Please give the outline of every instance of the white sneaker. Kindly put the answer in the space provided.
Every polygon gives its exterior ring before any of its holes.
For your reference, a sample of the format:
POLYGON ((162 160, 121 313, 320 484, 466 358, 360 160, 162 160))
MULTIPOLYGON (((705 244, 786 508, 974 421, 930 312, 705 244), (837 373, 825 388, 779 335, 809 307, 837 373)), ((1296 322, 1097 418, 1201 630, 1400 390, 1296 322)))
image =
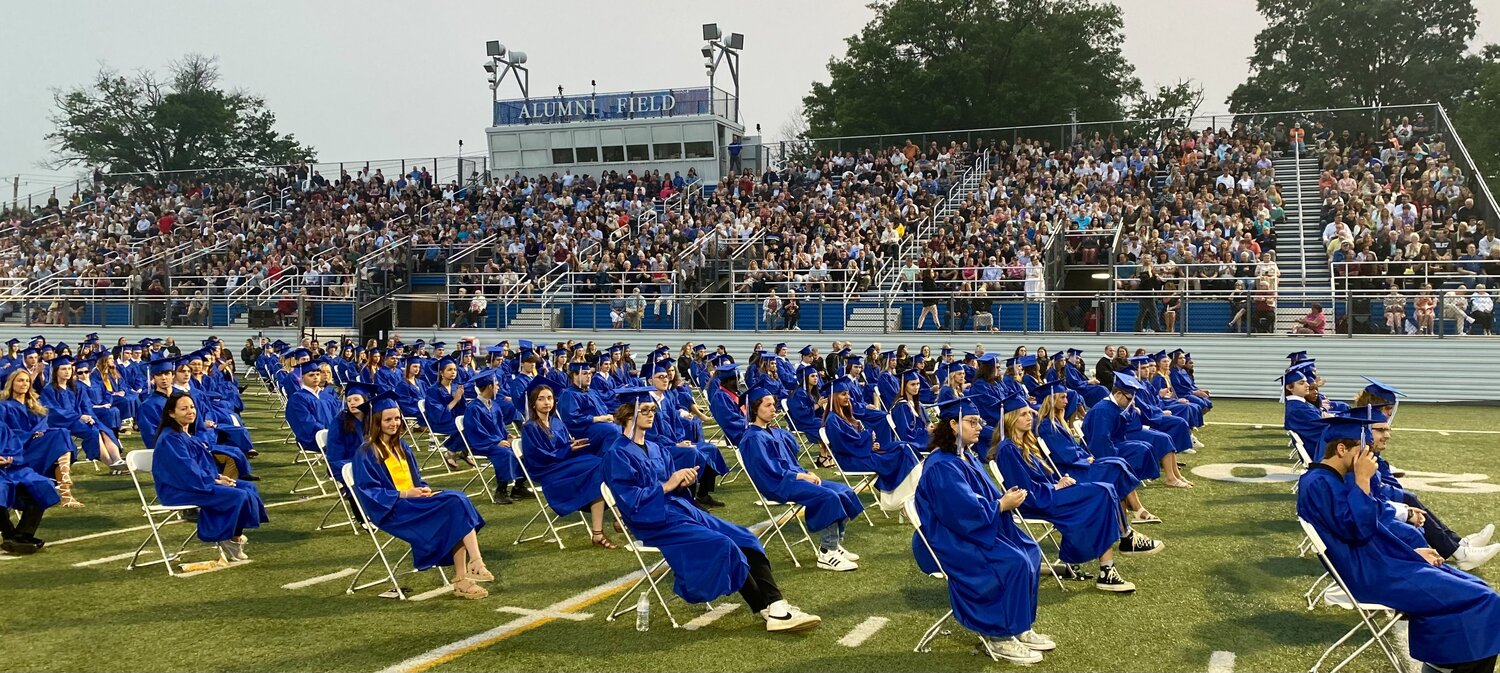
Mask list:
POLYGON ((1490 540, 1493 535, 1495 528, 1493 524, 1487 524, 1482 530, 1473 534, 1463 537, 1461 541, 1461 546, 1480 547, 1488 545, 1490 540))
POLYGON ((1204 448, 1205 444, 1195 435, 1192 435, 1192 448, 1204 448))
MULTIPOLYGON (((1190 455, 1198 453, 1196 448, 1189 447, 1191 448, 1182 451, 1180 452, 1186 455, 1190 455)), ((1201 446, 1201 443, 1196 440, 1195 438, 1193 443, 1197 446, 1201 446)))
POLYGON ((1036 651, 1050 651, 1056 649, 1056 642, 1049 636, 1037 633, 1033 630, 1028 630, 1015 638, 1030 649, 1036 651))
POLYGON ((821 618, 815 615, 808 614, 788 607, 783 614, 775 614, 768 607, 766 618, 766 631, 771 632, 796 632, 814 628, 821 624, 821 618))
POLYGON ((993 638, 981 636, 981 642, 986 652, 993 660, 998 662, 1003 660, 1022 665, 1029 665, 1042 661, 1042 656, 1040 652, 1033 650, 1015 637, 1003 638, 993 638))
POLYGON ((837 549, 818 553, 817 567, 820 569, 839 572, 853 571, 858 569, 858 565, 840 553, 837 549))
POLYGON ((837 548, 838 553, 842 555, 846 559, 850 561, 858 561, 862 558, 857 554, 846 549, 841 544, 837 548))
POLYGON ((1455 552, 1452 557, 1455 564, 1460 570, 1468 571, 1483 565, 1500 553, 1500 543, 1478 547, 1462 545, 1455 552))
POLYGON ((1334 606, 1350 609, 1353 607, 1353 602, 1345 591, 1335 584, 1330 586, 1323 592, 1322 596, 1325 603, 1334 606))

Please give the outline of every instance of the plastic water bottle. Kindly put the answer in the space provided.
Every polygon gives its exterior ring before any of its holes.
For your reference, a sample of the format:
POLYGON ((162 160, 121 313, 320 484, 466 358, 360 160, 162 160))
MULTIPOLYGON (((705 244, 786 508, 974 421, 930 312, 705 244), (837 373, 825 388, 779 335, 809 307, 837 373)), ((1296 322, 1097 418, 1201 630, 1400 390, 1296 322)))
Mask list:
POLYGON ((646 592, 642 591, 638 597, 636 605, 636 630, 640 632, 644 632, 649 630, 650 616, 650 602, 646 592))

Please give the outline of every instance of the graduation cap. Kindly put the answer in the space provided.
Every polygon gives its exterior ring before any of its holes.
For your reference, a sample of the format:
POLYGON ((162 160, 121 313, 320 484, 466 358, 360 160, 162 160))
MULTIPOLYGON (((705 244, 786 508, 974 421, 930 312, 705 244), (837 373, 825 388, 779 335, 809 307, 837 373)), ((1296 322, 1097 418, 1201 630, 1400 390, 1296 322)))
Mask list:
POLYGON ((471 382, 475 390, 477 390, 496 384, 496 379, 493 371, 484 371, 474 376, 471 380, 471 382))
POLYGON ((650 379, 659 374, 664 375, 668 373, 666 366, 655 362, 649 362, 641 367, 639 374, 642 379, 650 379))
POLYGON ((74 365, 74 359, 69 356, 60 356, 51 361, 51 366, 55 368, 60 367, 74 365))
POLYGON ((1064 352, 1059 352, 1055 353, 1051 356, 1051 360, 1055 362, 1059 361, 1063 361, 1068 355, 1064 352))
POLYGON ((359 382, 351 382, 345 386, 344 393, 345 397, 356 395, 363 397, 367 402, 377 396, 377 390, 375 386, 359 382))
POLYGON ((488 347, 486 350, 487 355, 491 357, 499 357, 503 356, 506 349, 501 345, 488 347))
POLYGON ((457 362, 450 356, 445 356, 438 359, 434 365, 436 370, 440 371, 450 365, 456 366, 457 362))
POLYGON ((29 356, 36 356, 40 354, 40 350, 36 348, 29 347, 22 350, 21 354, 23 358, 29 356))
POLYGON ((569 352, 567 348, 558 347, 552 350, 551 352, 554 357, 559 357, 566 356, 569 352))
POLYGON ((1183 355, 1187 352, 1180 348, 1178 348, 1167 354, 1170 358, 1174 360, 1180 355, 1183 355))
POLYGON ((887 351, 882 354, 882 357, 886 360, 892 360, 896 359, 896 351, 887 351))
POLYGON ((900 379, 903 383, 915 380, 921 380, 921 372, 916 369, 909 369, 901 373, 900 379))
POLYGON ((1066 352, 1069 357, 1080 357, 1083 355, 1084 351, 1074 348, 1069 348, 1066 352))
POLYGON ((1035 398, 1040 400, 1047 396, 1066 392, 1067 388, 1062 381, 1055 380, 1053 381, 1045 382, 1031 388, 1029 393, 1035 398))
POLYGON ((693 351, 696 352, 703 352, 707 351, 707 346, 701 343, 694 346, 693 351))
POLYGON ((1022 409, 1029 409, 1029 403, 1025 394, 1018 392, 1001 400, 1001 407, 1004 413, 1008 413, 1022 409))
POLYGON ((857 366, 863 366, 863 359, 861 356, 853 355, 846 358, 846 365, 850 367, 857 366))
POLYGON ((1112 387, 1116 390, 1134 393, 1144 390, 1143 384, 1135 377, 1125 372, 1116 372, 1114 378, 1112 387))
POLYGON ((1131 356, 1128 360, 1133 367, 1139 367, 1151 364, 1155 361, 1151 356, 1143 355, 1131 356))
POLYGON ((311 357, 311 353, 308 349, 300 347, 287 352, 285 356, 297 359, 300 359, 304 357, 311 357))
POLYGON ((389 409, 400 409, 399 401, 394 391, 382 391, 367 400, 364 406, 368 409, 367 414, 372 416, 380 414, 389 409))
MULTIPOLYGON (((984 362, 991 363, 995 362, 998 358, 997 354, 993 352, 989 352, 974 359, 979 362, 984 362)), ((1009 358, 1004 361, 1007 366, 1014 364, 1015 358, 1009 358)), ((966 357, 975 357, 970 353, 966 353, 966 357)))
POLYGON ((1168 359, 1168 355, 1165 350, 1161 350, 1151 355, 1153 361, 1158 362, 1164 359, 1168 359))
POLYGON ((819 373, 816 367, 808 366, 798 368, 797 373, 799 381, 805 386, 809 378, 812 376, 818 375, 819 373))
POLYGON ((953 350, 950 346, 945 346, 940 349, 940 355, 947 356, 953 354, 953 350))
POLYGON ((727 363, 720 364, 715 367, 715 371, 721 374, 733 374, 738 367, 738 364, 731 362, 725 362, 727 363))
POLYGON ((317 360, 310 360, 309 362, 303 363, 296 368, 298 376, 304 376, 310 373, 317 372, 321 372, 321 362, 317 360))
POLYGON ((580 343, 573 343, 569 350, 578 351, 584 350, 584 344, 580 343))
POLYGON ((832 383, 832 393, 845 393, 852 396, 856 396, 861 394, 859 383, 848 377, 841 377, 832 383))
POLYGON ((61 349, 49 344, 45 344, 37 350, 42 353, 50 352, 54 352, 61 349))
POLYGON ((1391 386, 1371 377, 1366 376, 1362 376, 1369 384, 1363 389, 1367 392, 1389 401, 1392 405, 1398 402, 1397 397, 1407 397, 1404 393, 1391 386))
POLYGON ((809 356, 813 354, 814 348, 810 345, 805 345, 798 351, 800 356, 809 356))
POLYGON ((1291 353, 1286 356, 1294 365, 1302 361, 1310 359, 1308 355, 1308 351, 1303 350, 1291 353))
POLYGON ((1364 443, 1366 435, 1366 427, 1377 422, 1368 417, 1361 417, 1346 415, 1337 415, 1319 419, 1323 426, 1323 430, 1321 442, 1325 445, 1330 442, 1337 441, 1353 441, 1360 444, 1364 443))
POLYGON ((85 369, 93 369, 95 363, 97 358, 91 357, 80 357, 75 360, 74 364, 76 369, 80 370, 85 369))
POLYGON ((11 338, 5 342, 7 346, 15 346, 19 344, 20 340, 16 338, 11 338))
POLYGON ((586 361, 579 360, 569 363, 568 368, 571 373, 578 373, 591 369, 591 365, 586 361))
POLYGON ((940 402, 936 405, 938 409, 938 418, 942 420, 955 420, 963 416, 979 416, 980 413, 971 396, 964 396, 940 402))
POLYGON ((1038 362, 1037 356, 1028 354, 1017 359, 1017 363, 1023 367, 1035 366, 1038 362))
POLYGON ((45 337, 41 335, 36 335, 30 338, 30 343, 42 342, 45 343, 45 337))
POLYGON ((628 404, 655 403, 655 399, 651 396, 655 392, 655 388, 650 386, 628 386, 619 388, 614 391, 615 398, 621 405, 628 404))
POLYGON ((777 391, 765 383, 761 383, 746 393, 746 398, 749 404, 748 407, 751 411, 752 421, 753 419, 753 411, 760 399, 768 396, 777 397, 777 391))
POLYGON ((435 350, 441 350, 446 348, 446 342, 433 342, 428 345, 435 350))
POLYGON ((149 363, 148 368, 148 373, 153 376, 161 374, 168 374, 173 373, 176 367, 175 360, 168 358, 163 358, 149 363))

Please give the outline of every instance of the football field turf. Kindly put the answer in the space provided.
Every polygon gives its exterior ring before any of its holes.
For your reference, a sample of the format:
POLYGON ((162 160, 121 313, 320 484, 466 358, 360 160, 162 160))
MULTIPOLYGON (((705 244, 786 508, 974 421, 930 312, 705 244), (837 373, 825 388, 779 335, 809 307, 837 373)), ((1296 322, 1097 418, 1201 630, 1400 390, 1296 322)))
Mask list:
MULTIPOLYGON (((736 596, 725 597, 715 613, 671 599, 679 623, 697 619, 696 630, 673 629, 656 605, 649 632, 636 632, 633 613, 611 623, 603 619, 638 566, 628 551, 593 548, 579 526, 563 532, 567 550, 541 542, 511 545, 522 524, 537 511, 531 499, 500 507, 479 494, 474 499, 487 524, 479 535, 488 565, 498 577, 485 600, 466 601, 442 594, 417 602, 379 598, 381 587, 347 595, 347 569, 359 568, 374 549, 346 528, 314 531, 332 498, 302 500, 288 492, 299 471, 269 398, 247 392, 247 412, 261 455, 254 463, 272 521, 249 533, 252 562, 190 577, 169 577, 161 566, 126 570, 127 557, 145 537, 136 496, 129 477, 98 474, 86 463, 75 466, 76 492, 87 509, 50 509, 39 534, 50 542, 39 555, 0 559, 6 669, 25 671, 371 671, 388 669, 454 671, 945 671, 1012 668, 974 654, 975 637, 952 622, 928 654, 911 651, 922 632, 949 608, 945 586, 917 570, 910 549, 912 528, 893 514, 851 524, 846 545, 863 556, 855 573, 816 571, 807 545, 796 547, 804 566, 795 568, 778 541, 766 545, 783 592, 791 602, 824 618, 821 628, 800 634, 769 635, 736 596)), ((1299 539, 1290 480, 1269 478, 1259 464, 1284 472, 1289 465, 1280 405, 1272 401, 1219 401, 1201 435, 1208 448, 1186 457, 1198 488, 1184 491, 1151 484, 1141 491, 1144 503, 1166 522, 1140 529, 1167 544, 1156 556, 1121 558, 1119 570, 1139 587, 1132 596, 1100 592, 1089 582, 1042 582, 1037 630, 1053 636, 1060 647, 1040 665, 1049 670, 1197 671, 1213 670, 1302 671, 1358 618, 1333 606, 1307 610, 1301 596, 1321 570, 1316 560, 1296 556, 1299 539)), ((1500 519, 1500 443, 1491 408, 1407 404, 1399 415, 1387 458, 1413 475, 1404 480, 1461 535, 1500 519)), ((766 520, 744 477, 720 487, 721 517, 748 526, 766 520)), ((470 474, 445 475, 438 465, 426 471, 433 488, 458 488, 470 474)), ((403 583, 419 594, 440 586, 436 573, 422 573, 403 583)), ((1387 665, 1373 647, 1350 670, 1374 670, 1387 665)), ((189 534, 188 525, 167 526, 169 545, 189 534)), ((1500 581, 1500 562, 1477 571, 1488 582, 1500 581)))

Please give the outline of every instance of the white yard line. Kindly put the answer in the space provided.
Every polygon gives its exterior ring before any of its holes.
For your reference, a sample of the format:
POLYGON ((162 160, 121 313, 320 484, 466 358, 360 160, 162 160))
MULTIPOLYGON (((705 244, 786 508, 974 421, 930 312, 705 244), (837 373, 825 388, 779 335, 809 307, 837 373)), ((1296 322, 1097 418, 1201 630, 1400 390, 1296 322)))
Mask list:
POLYGON ((226 565, 220 565, 204 570, 175 574, 174 577, 181 578, 188 578, 249 564, 254 561, 252 560, 233 562, 226 565))
POLYGON ((450 585, 445 585, 425 592, 407 597, 411 601, 422 601, 451 592, 453 587, 450 585))
POLYGON ((534 610, 513 606, 506 606, 495 609, 499 612, 528 616, 543 617, 581 622, 592 618, 592 613, 560 612, 551 612, 544 610, 534 610))
MULTIPOLYGON (((136 526, 110 530, 54 541, 48 542, 48 546, 52 547, 110 536, 124 533, 149 530, 149 525, 136 526)), ((333 493, 267 504, 266 508, 268 509, 332 497, 333 493)), ((179 520, 175 520, 162 525, 162 527, 185 522, 179 520)))
POLYGON ((353 568, 346 568, 336 572, 282 585, 282 589, 295 590, 349 576, 354 574, 358 571, 353 568))
POLYGON ((861 623, 838 641, 839 645, 852 648, 858 647, 891 621, 887 617, 872 616, 861 623))
MULTIPOLYGON (((1403 432, 1426 432, 1437 433, 1443 436, 1447 436, 1451 433, 1464 434, 1500 434, 1500 430, 1478 430, 1418 428, 1403 426, 1396 426, 1397 430, 1403 432)), ((1257 429, 1265 429, 1265 424, 1237 422, 1225 422, 1213 421, 1204 423, 1211 426, 1227 426, 1250 427, 1257 429)))
POLYGON ((736 602, 726 602, 699 616, 684 624, 682 628, 689 631, 695 631, 716 621, 731 612, 740 607, 740 603, 736 602))
POLYGON ((121 554, 80 562, 72 564, 72 567, 85 567, 107 563, 130 558, 136 554, 133 552, 126 552, 121 554))
POLYGON ((1216 651, 1212 653, 1208 663, 1207 673, 1233 673, 1235 665, 1235 655, 1233 652, 1221 651, 1216 651))

